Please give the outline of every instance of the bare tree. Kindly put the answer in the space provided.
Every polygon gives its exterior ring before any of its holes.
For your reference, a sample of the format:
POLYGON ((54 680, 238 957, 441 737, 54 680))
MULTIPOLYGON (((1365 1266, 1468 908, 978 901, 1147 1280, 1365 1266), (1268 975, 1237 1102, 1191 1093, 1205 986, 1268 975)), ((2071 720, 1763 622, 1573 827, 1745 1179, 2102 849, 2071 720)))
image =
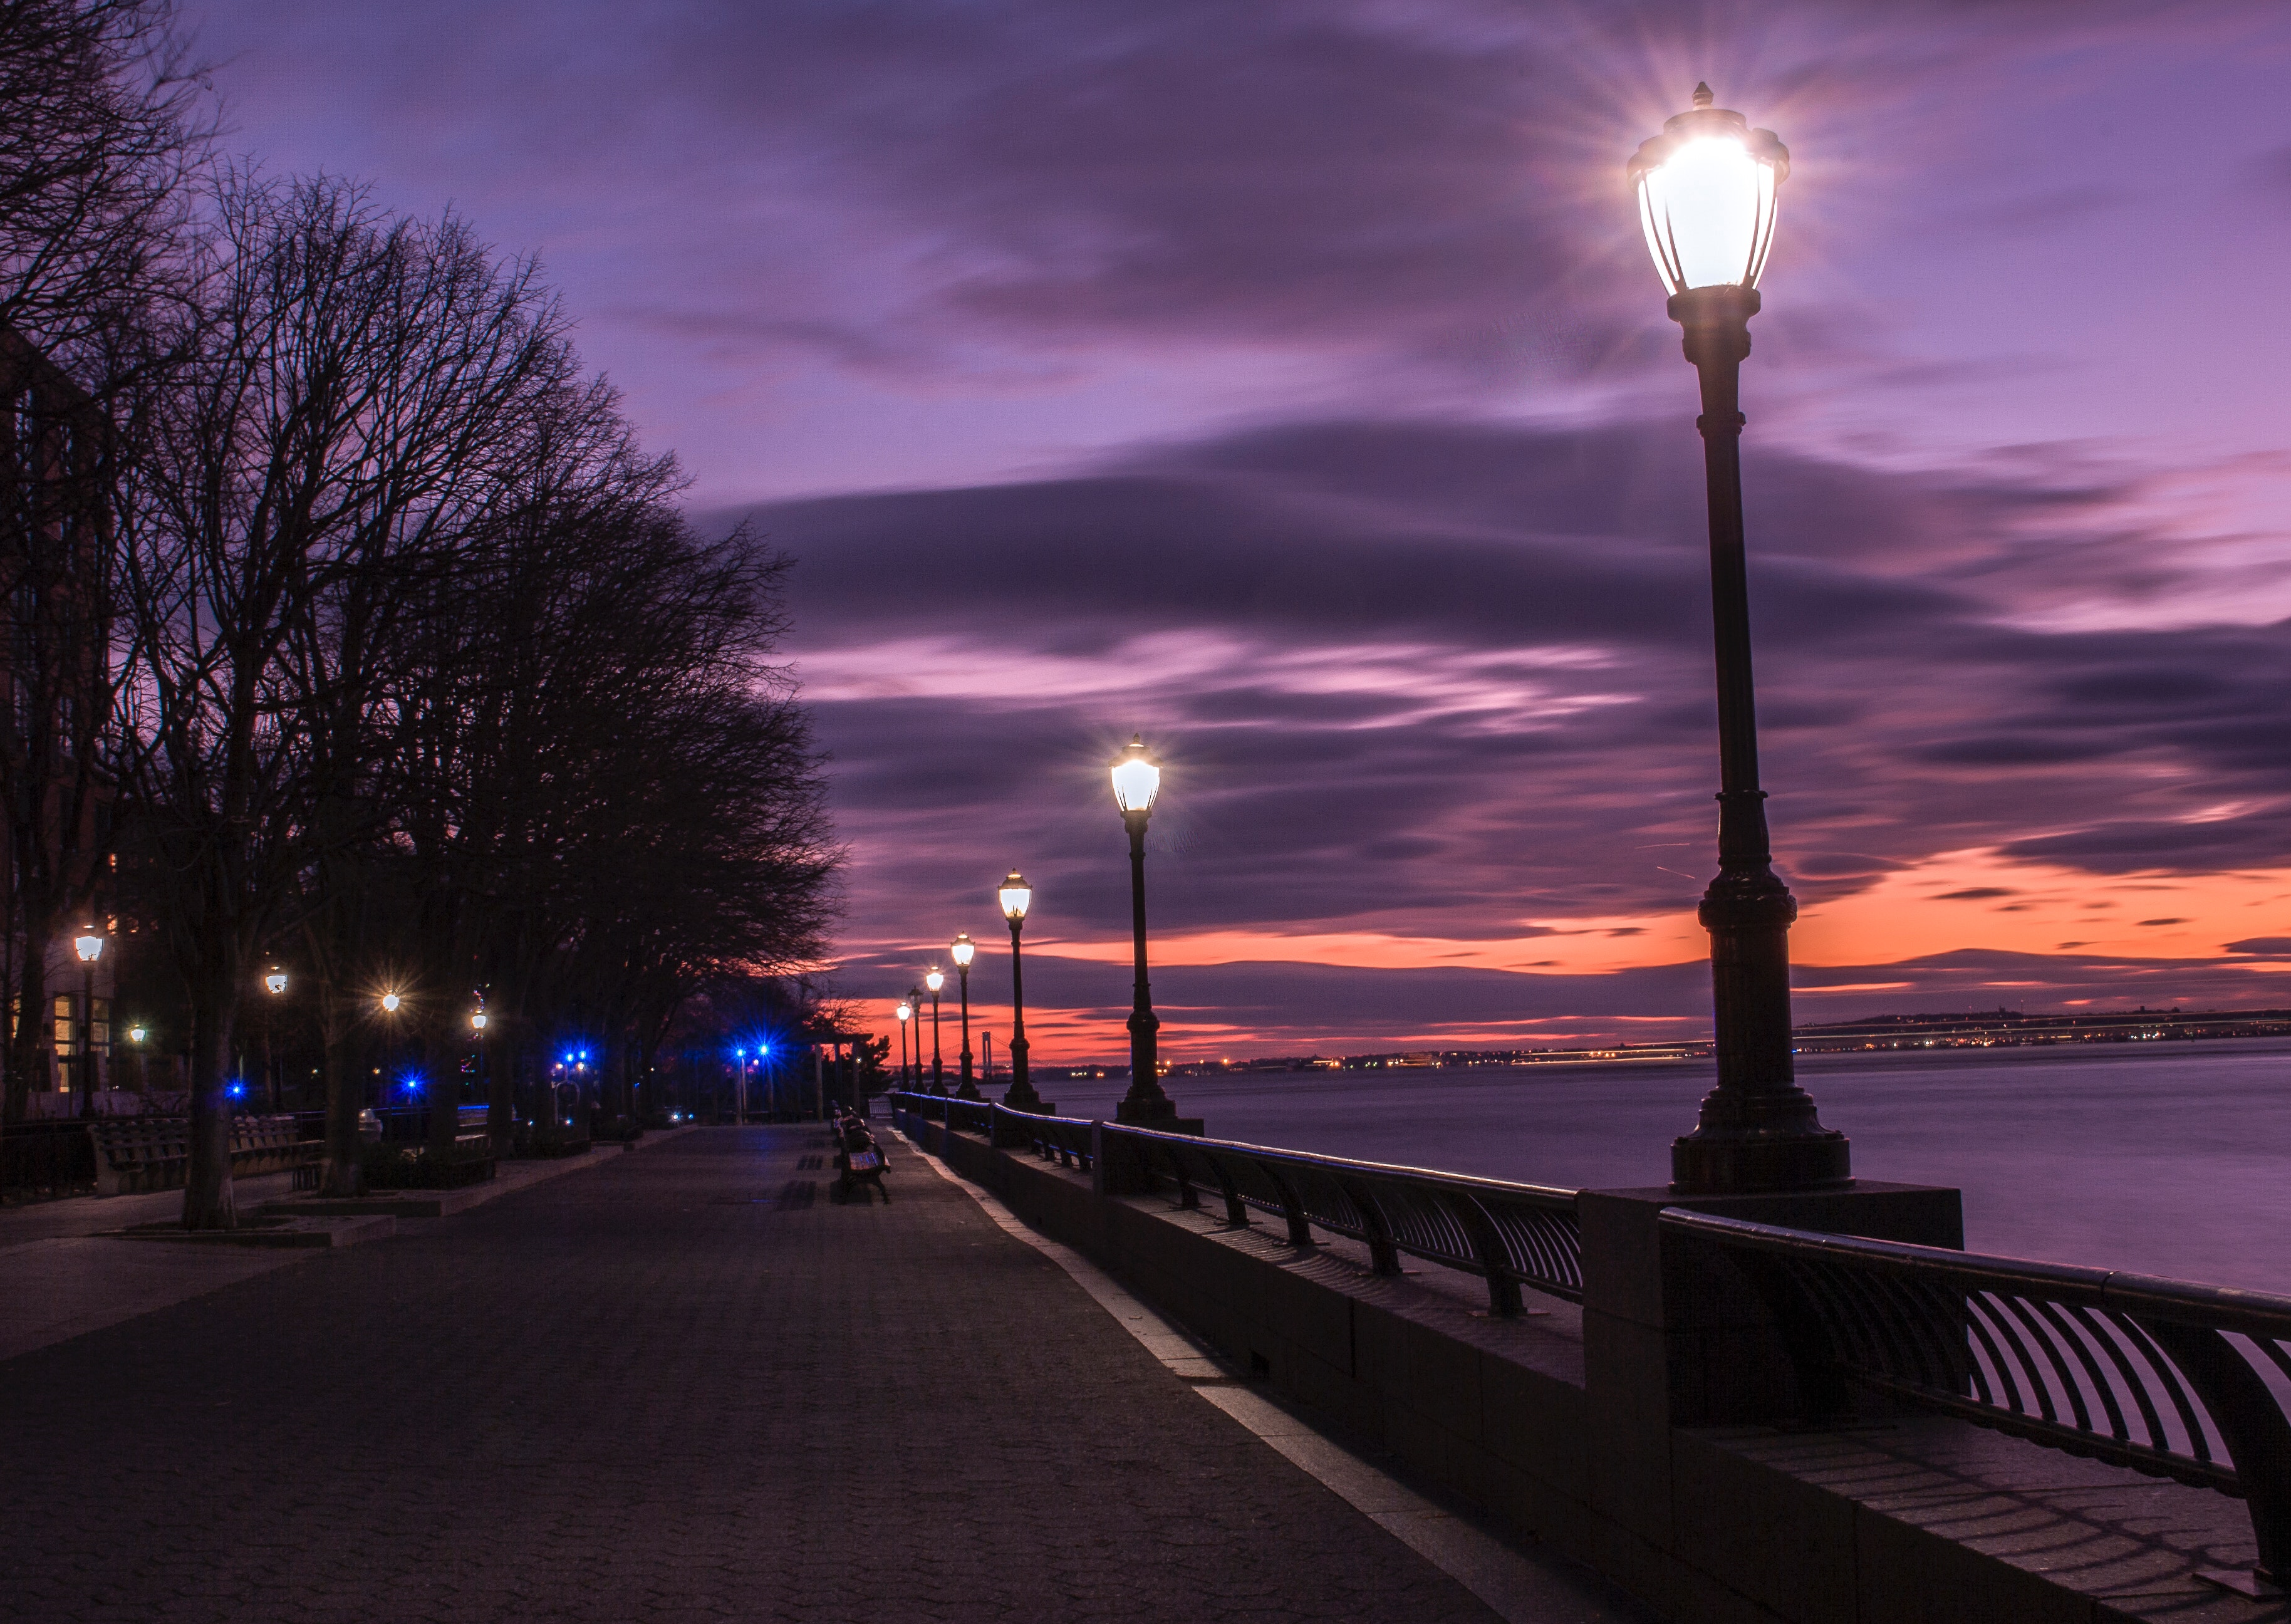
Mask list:
POLYGON ((141 832, 174 881, 164 912, 194 1012, 191 1161, 183 1220, 191 1228, 233 1225, 225 1087, 232 1026, 254 959, 281 927, 305 870, 356 833, 339 825, 340 808, 352 804, 371 716, 371 647, 387 647, 393 623, 485 513, 499 486, 495 454, 518 438, 511 425, 535 393, 563 384, 569 366, 559 314, 527 266, 499 266, 455 220, 424 225, 386 215, 358 189, 327 178, 277 184, 234 173, 218 188, 196 320, 149 456, 134 470, 133 520, 121 538, 125 607, 141 655, 122 757, 141 832))

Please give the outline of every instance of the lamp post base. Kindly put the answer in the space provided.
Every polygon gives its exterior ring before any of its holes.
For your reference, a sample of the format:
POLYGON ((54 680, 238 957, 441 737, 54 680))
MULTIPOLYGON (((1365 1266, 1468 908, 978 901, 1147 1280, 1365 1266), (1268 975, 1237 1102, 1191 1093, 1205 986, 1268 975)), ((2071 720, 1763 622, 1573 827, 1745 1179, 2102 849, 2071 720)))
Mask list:
POLYGON ((1853 1183, 1849 1142, 1845 1133, 1829 1130, 1773 1134, 1742 1130, 1709 1133, 1700 1130, 1673 1141, 1671 1190, 1681 1194, 1721 1195, 1843 1187, 1853 1183))

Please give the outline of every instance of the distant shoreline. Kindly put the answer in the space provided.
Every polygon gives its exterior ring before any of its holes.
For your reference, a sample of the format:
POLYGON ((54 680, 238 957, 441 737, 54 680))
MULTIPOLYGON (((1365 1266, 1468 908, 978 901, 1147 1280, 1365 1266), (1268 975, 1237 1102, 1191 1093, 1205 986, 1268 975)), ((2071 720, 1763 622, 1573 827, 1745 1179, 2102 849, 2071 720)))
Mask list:
MULTIPOLYGON (((2291 1009, 2154 1010, 2142 1008, 2129 1011, 2030 1015, 2013 1010, 1919 1014, 1798 1026, 1793 1052, 1806 1056, 2025 1047, 2047 1048, 2291 1036, 2291 1009)), ((1611 1045, 1571 1049, 1419 1050, 1338 1056, 1316 1055, 1184 1061, 1164 1066, 1162 1075, 1190 1078, 1340 1072, 1524 1069, 1545 1066, 1644 1065, 1708 1060, 1713 1049, 1708 1040, 1682 1042, 1611 1045)), ((1129 1067, 1118 1065, 1035 1066, 1036 1076, 1068 1081, 1126 1077, 1129 1067)))

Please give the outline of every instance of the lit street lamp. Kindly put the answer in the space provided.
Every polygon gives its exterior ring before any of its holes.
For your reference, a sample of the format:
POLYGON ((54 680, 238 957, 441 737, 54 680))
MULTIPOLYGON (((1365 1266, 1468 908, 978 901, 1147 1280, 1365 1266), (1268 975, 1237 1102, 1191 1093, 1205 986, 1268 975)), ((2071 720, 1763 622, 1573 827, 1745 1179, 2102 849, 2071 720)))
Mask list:
POLYGON ((998 888, 998 900, 1009 929, 1012 948, 1012 1027, 1007 1048, 1012 1080, 1001 1103, 1011 1110, 1047 1114, 1052 1108, 1040 1099, 1031 1084, 1028 1068, 1029 1043, 1025 1033, 1023 987, 1020 941, 1023 924, 1031 904, 1033 891, 1020 872, 1013 868, 998 888))
POLYGON ((1711 937, 1717 1082, 1702 1103, 1698 1128, 1673 1143, 1673 1188, 1697 1194, 1803 1188, 1846 1181, 1851 1165, 1845 1136, 1821 1126, 1813 1099, 1794 1082, 1787 934, 1797 904, 1773 868, 1757 762, 1740 465, 1739 366, 1750 350, 1748 322, 1762 307, 1756 285, 1773 237, 1777 188, 1789 173, 1789 153, 1773 132, 1749 129, 1742 114, 1715 108, 1708 85, 1697 84, 1692 109, 1667 120, 1663 133, 1644 142, 1628 166, 1649 246, 1669 294, 1668 313, 1684 328, 1684 352, 1700 375, 1711 555, 1721 765, 1719 867, 1698 914, 1711 937))
POLYGON ((961 1046, 959 1060, 958 1097, 971 1100, 981 1099, 974 1079, 968 1012, 968 970, 975 956, 976 945, 966 933, 959 933, 950 946, 950 953, 957 966, 959 980, 961 1046))
POLYGON ((1175 1106, 1158 1084, 1158 1019, 1152 1009, 1148 978, 1145 902, 1145 839, 1151 811, 1159 791, 1160 766, 1142 744, 1142 736, 1136 736, 1110 768, 1114 797, 1129 835, 1132 892, 1134 994, 1128 1026, 1131 1039, 1131 1081, 1117 1109, 1117 1122, 1168 1127, 1175 1120, 1175 1106))
POLYGON ((934 964, 926 973, 924 983, 931 996, 933 1045, 931 1092, 945 1095, 940 1037, 940 995, 944 982, 944 973, 934 964))
MULTIPOLYGON (((276 1114, 282 1109, 282 1102, 275 1059, 273 1033, 276 1020, 275 1012, 262 1023, 266 1089, 271 1111, 276 1114)), ((274 964, 267 971, 263 979, 265 987, 274 999, 284 997, 289 985, 289 977, 282 969, 274 964)))
POLYGON ((80 1110, 81 1117, 90 1119, 96 1115, 95 1098, 96 1075, 93 1053, 92 983, 95 966, 106 945, 104 937, 91 922, 74 941, 75 951, 83 966, 79 1057, 83 1096, 80 1110))
POLYGON ((900 1039, 900 1060, 899 1072, 901 1087, 905 1089, 909 1085, 908 1037, 910 1023, 914 1014, 913 1007, 908 1001, 903 1000, 896 1006, 895 1014, 899 1024, 898 1028, 900 1039))

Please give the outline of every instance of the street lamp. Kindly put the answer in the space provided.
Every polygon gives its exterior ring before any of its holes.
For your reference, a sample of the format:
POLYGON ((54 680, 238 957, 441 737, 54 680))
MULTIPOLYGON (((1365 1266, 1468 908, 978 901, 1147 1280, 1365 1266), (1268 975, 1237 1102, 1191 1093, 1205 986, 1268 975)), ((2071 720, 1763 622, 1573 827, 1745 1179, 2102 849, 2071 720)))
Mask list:
POLYGON ((385 993, 380 1000, 381 1007, 385 1012, 394 1014, 400 1009, 403 1001, 399 994, 393 991, 385 993))
POLYGON ((95 1116, 95 1071, 92 1044, 92 981, 95 966, 106 945, 106 939, 91 923, 74 939, 75 951, 83 966, 83 988, 79 1052, 83 1095, 80 1115, 90 1120, 95 1116))
MULTIPOLYGON (((275 1015, 266 1018, 262 1024, 266 1089, 271 1110, 275 1113, 281 1110, 282 1099, 274 1050, 275 1015)), ((263 978, 265 987, 274 999, 283 997, 289 985, 288 975, 274 963, 268 970, 263 978)))
POLYGON ((932 1093, 945 1095, 940 1037, 940 995, 944 982, 944 973, 934 964, 926 973, 924 983, 931 996, 933 1024, 932 1093))
POLYGON ((1669 295, 1668 312, 1684 329, 1684 353, 1700 374, 1711 560, 1721 762, 1719 871, 1702 899, 1698 917, 1711 936, 1717 1083, 1702 1103, 1697 1130, 1673 1143, 1673 1188, 1695 1194, 1801 1188, 1848 1181, 1851 1158, 1845 1136, 1821 1125, 1813 1099, 1794 1082, 1787 933, 1797 912, 1795 900, 1773 869, 1757 762, 1740 467, 1739 367, 1750 348, 1748 322, 1762 307, 1757 284, 1773 241, 1777 188, 1789 173, 1789 153, 1773 132, 1749 129, 1742 114, 1716 108, 1708 84, 1697 84, 1690 110, 1667 120, 1663 133, 1644 142, 1628 165, 1649 246, 1669 295))
POLYGON ((1145 904, 1145 838, 1152 808, 1159 792, 1160 767, 1143 744, 1142 736, 1136 736, 1110 766, 1114 797, 1129 834, 1132 885, 1134 998, 1128 1025, 1131 1039, 1131 1084, 1117 1107, 1117 1122, 1151 1126, 1170 1124, 1175 1119, 1175 1107, 1159 1085, 1157 1073, 1158 1018, 1152 1009, 1148 978, 1145 904))
POLYGON ((896 1006, 895 1014, 899 1024, 900 1047, 900 1077, 902 1089, 907 1088, 909 1074, 908 1045, 909 1025, 914 1014, 913 1007, 908 1001, 903 1000, 896 1006))
POLYGON ((1012 1079, 1002 1102, 1008 1109, 1047 1115, 1052 1108, 1041 1100, 1031 1085, 1028 1068, 1029 1044, 1025 1033, 1023 987, 1020 941, 1023 924, 1031 904, 1033 891, 1018 870, 1012 869, 998 888, 997 898, 1009 926, 1012 946, 1012 1028, 1007 1047, 1012 1079))
POLYGON ((968 970, 975 956, 976 945, 966 933, 958 933, 950 946, 950 953, 957 966, 959 981, 961 1046, 959 1060, 958 1097, 971 1100, 981 1098, 975 1083, 968 1015, 968 970))

